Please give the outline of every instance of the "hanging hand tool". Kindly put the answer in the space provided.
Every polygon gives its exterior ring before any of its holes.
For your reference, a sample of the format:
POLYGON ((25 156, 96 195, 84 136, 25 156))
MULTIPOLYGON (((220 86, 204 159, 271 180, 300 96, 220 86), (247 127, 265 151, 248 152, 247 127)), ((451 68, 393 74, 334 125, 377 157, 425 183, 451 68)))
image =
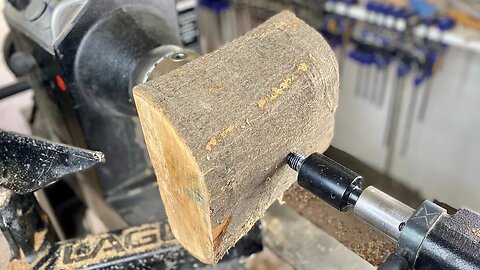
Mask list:
POLYGON ((393 52, 399 42, 398 40, 404 35, 400 30, 399 23, 403 23, 410 16, 408 12, 405 8, 399 7, 397 8, 393 7, 388 10, 389 17, 387 19, 387 26, 393 29, 390 37, 386 37, 383 42, 383 47, 388 48, 382 55, 383 60, 379 60, 380 66, 382 70, 381 74, 381 78, 379 78, 380 83, 379 85, 380 91, 377 90, 379 94, 377 101, 377 107, 383 107, 386 91, 386 87, 389 80, 389 74, 390 76, 389 67, 390 63, 393 56, 393 52))
POLYGON ((418 95, 421 85, 428 79, 431 74, 432 73, 424 72, 420 75, 414 78, 414 87, 411 94, 409 104, 407 108, 407 114, 403 132, 403 136, 401 149, 400 153, 402 156, 406 156, 411 135, 413 126, 415 111, 416 111, 418 95))
POLYGON ((388 71, 388 65, 389 63, 387 57, 384 52, 379 53, 374 53, 374 61, 376 68, 376 85, 374 86, 372 91, 371 102, 377 104, 377 107, 381 101, 384 97, 385 93, 385 89, 387 81, 388 71))
POLYGON ((433 82, 433 75, 435 63, 437 62, 437 53, 431 50, 428 54, 427 56, 427 60, 429 63, 429 67, 427 67, 426 74, 426 85, 424 90, 422 99, 419 111, 418 118, 419 121, 423 121, 425 117, 429 99, 431 93, 433 82))
POLYGON ((396 19, 395 15, 396 7, 390 4, 387 4, 386 8, 384 9, 385 15, 384 23, 385 27, 389 29, 393 29, 394 28, 394 24, 396 19))
MULTIPOLYGON (((380 65, 383 69, 381 78, 379 79, 380 83, 379 85, 380 89, 377 104, 378 107, 383 107, 387 90, 386 87, 390 79, 389 65, 396 53, 404 50, 399 46, 407 42, 406 34, 403 30, 406 21, 410 18, 411 14, 406 8, 392 8, 388 9, 390 20, 389 24, 393 27, 389 35, 383 41, 383 47, 385 47, 385 51, 382 55, 384 59, 379 61, 380 65)), ((389 107, 389 112, 386 135, 385 136, 384 143, 388 145, 388 138, 392 136, 389 134, 390 124, 394 117, 392 114, 394 109, 394 105, 396 101, 391 99, 389 107)), ((395 99, 393 96, 398 94, 396 90, 397 87, 403 88, 400 78, 404 76, 403 71, 407 72, 405 64, 401 64, 397 71, 397 81, 392 98, 395 99), (403 75, 399 77, 400 74, 403 75)))
POLYGON ((378 94, 377 92, 379 83, 380 71, 380 65, 381 65, 378 61, 380 57, 378 53, 372 53, 372 68, 374 71, 372 75, 371 76, 369 85, 370 91, 369 99, 371 103, 375 103, 376 98, 378 94))
POLYGON ((379 82, 377 92, 376 102, 378 107, 383 107, 384 99, 385 101, 385 96, 387 89, 387 85, 389 81, 389 77, 390 73, 389 71, 390 59, 391 56, 387 55, 388 54, 383 54, 380 59, 377 60, 379 64, 380 74, 380 76, 378 80, 379 82))
POLYGON ((366 16, 366 21, 370 23, 374 23, 376 21, 377 13, 379 9, 381 4, 375 1, 369 1, 368 3, 367 1, 366 7, 365 5, 367 15, 366 16))
POLYGON ((372 69, 373 65, 373 56, 369 53, 365 52, 361 52, 360 54, 359 61, 360 66, 363 71, 362 79, 362 83, 360 86, 360 95, 363 99, 367 99, 370 88, 369 83, 369 79, 371 76, 372 69))
POLYGON ((364 62, 366 71, 365 76, 365 84, 363 87, 363 93, 362 97, 367 100, 371 99, 371 97, 373 93, 374 88, 373 86, 375 82, 375 77, 373 77, 377 74, 375 72, 377 68, 376 68, 374 60, 374 55, 372 51, 369 51, 365 53, 365 55, 364 62))
POLYGON ((355 47, 349 54, 350 59, 357 63, 356 68, 356 79, 354 91, 356 97, 364 98, 365 80, 366 78, 368 57, 365 52, 366 51, 364 47, 364 42, 367 38, 369 34, 367 30, 364 25, 358 25, 354 30, 353 36, 353 40, 355 47))
POLYGON ((352 33, 353 28, 356 22, 356 20, 351 17, 350 16, 350 15, 352 8, 358 4, 358 0, 343 0, 342 3, 343 3, 347 6, 345 13, 340 17, 344 26, 343 29, 344 30, 343 34, 344 34, 342 38, 343 38, 344 44, 346 44, 350 41, 352 33))
POLYGON ((359 40, 362 44, 361 49, 363 57, 360 60, 363 65, 364 73, 364 78, 361 78, 365 81, 361 86, 361 97, 367 100, 371 99, 374 91, 372 85, 376 84, 375 83, 374 78, 376 69, 374 61, 374 49, 372 48, 375 44, 379 30, 378 26, 381 19, 381 15, 380 10, 382 5, 374 1, 369 1, 366 5, 367 14, 366 23, 363 28, 360 32, 359 40))
MULTIPOLYGON (((344 70, 345 64, 345 60, 347 53, 347 49, 348 45, 347 45, 350 39, 352 23, 352 20, 346 17, 341 16, 337 16, 336 18, 338 22, 339 49, 340 49, 338 61, 339 65, 339 71, 340 81, 342 81, 344 70)), ((349 8, 355 1, 353 0, 351 1, 346 3, 349 8)))
POLYGON ((393 133, 391 129, 394 125, 393 124, 395 121, 395 116, 397 116, 400 108, 398 103, 401 102, 403 96, 403 92, 405 77, 410 71, 410 66, 404 63, 400 63, 399 67, 397 69, 396 74, 397 76, 395 86, 392 94, 390 100, 389 108, 389 112, 387 120, 387 127, 385 132, 384 143, 386 146, 391 145, 393 138, 393 133))
POLYGON ((397 79, 396 84, 393 91, 391 95, 385 133, 384 143, 387 147, 387 153, 385 167, 385 172, 390 172, 391 167, 393 162, 393 157, 395 149, 396 134, 398 129, 398 124, 400 111, 404 93, 404 88, 406 76, 410 70, 410 65, 405 62, 401 62, 397 70, 397 79))
POLYGON ((385 65, 384 52, 390 44, 390 30, 387 25, 389 22, 393 25, 392 16, 391 16, 393 9, 392 5, 387 4, 383 4, 381 2, 376 10, 378 13, 378 18, 376 23, 380 26, 377 29, 374 41, 374 46, 373 61, 375 69, 375 74, 372 78, 370 99, 371 103, 378 103, 379 97, 383 91, 384 85, 384 72, 385 65))
MULTIPOLYGON (((429 66, 427 67, 429 75, 425 90, 422 99, 420 109, 418 116, 418 121, 424 121, 426 113, 429 99, 431 93, 431 89, 433 84, 433 74, 438 68, 438 67, 442 61, 440 60, 445 54, 447 46, 440 42, 436 42, 433 47, 428 53, 426 59, 429 66)), ((446 16, 436 20, 438 21, 436 23, 442 34, 442 38, 444 32, 451 29, 455 26, 455 21, 450 17, 446 16)), ((467 63, 464 65, 465 71, 468 71, 468 65, 469 61, 467 58, 467 63)), ((460 77, 460 84, 458 85, 463 85, 465 78, 460 77)), ((462 72, 461 74, 466 74, 466 72, 462 72)), ((464 87, 458 87, 461 89, 464 87)))
POLYGON ((356 70, 356 78, 354 87, 354 91, 355 97, 360 97, 361 95, 362 85, 364 77, 362 66, 360 60, 361 56, 359 52, 355 50, 354 50, 349 53, 349 58, 353 61, 357 63, 358 63, 356 70))

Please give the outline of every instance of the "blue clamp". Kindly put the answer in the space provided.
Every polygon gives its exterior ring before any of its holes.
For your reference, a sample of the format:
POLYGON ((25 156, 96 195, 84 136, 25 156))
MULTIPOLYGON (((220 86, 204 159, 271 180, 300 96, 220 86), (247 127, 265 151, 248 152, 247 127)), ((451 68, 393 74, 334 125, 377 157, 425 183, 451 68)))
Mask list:
POLYGON ((368 30, 365 29, 361 29, 360 34, 360 36, 364 39, 370 34, 368 30))
POLYGON ((360 63, 366 65, 370 65, 374 63, 374 59, 373 54, 369 53, 361 53, 360 63))
POLYGON ((375 2, 370 2, 372 1, 368 2, 367 2, 366 6, 366 10, 368 11, 372 11, 373 9, 374 4, 375 6, 375 2))
POLYGON ((393 12, 395 8, 393 5, 389 4, 387 4, 386 6, 385 4, 384 10, 383 8, 384 14, 388 16, 393 15, 393 12))
POLYGON ((431 50, 428 52, 426 57, 429 62, 434 63, 437 61, 437 53, 435 51, 431 50))
POLYGON ((442 31, 445 31, 450 29, 454 27, 455 25, 455 21, 449 16, 445 16, 437 19, 437 24, 438 28, 442 31))
POLYGON ((414 82, 414 86, 416 87, 420 86, 420 85, 431 77, 433 73, 432 73, 431 69, 430 69, 423 72, 419 75, 415 77, 414 82))
POLYGON ((358 62, 363 65, 369 65, 373 63, 373 56, 372 54, 359 51, 352 51, 348 54, 349 58, 350 58, 355 61, 358 62))
POLYGON ((324 29, 328 29, 328 27, 330 19, 327 15, 326 17, 323 17, 321 27, 319 28, 324 29))
POLYGON ((411 10, 407 9, 403 9, 400 17, 407 20, 408 19, 414 15, 415 15, 415 12, 411 10))
POLYGON ((375 1, 371 1, 367 3, 366 8, 367 10, 372 12, 379 13, 383 5, 380 3, 375 1))
POLYGON ((402 14, 404 9, 400 7, 394 7, 391 13, 392 16, 396 18, 402 17, 401 16, 402 14))
POLYGON ((379 54, 375 54, 373 58, 374 58, 374 63, 377 67, 379 69, 383 69, 387 67, 389 63, 388 59, 379 54))
POLYGON ((417 87, 421 85, 426 78, 425 73, 423 73, 419 75, 414 78, 414 86, 417 87))
POLYGON ((329 42, 332 48, 336 48, 337 46, 341 46, 343 44, 343 40, 342 40, 341 36, 333 36, 330 40, 330 42, 329 42))
POLYGON ((435 20, 433 17, 422 17, 421 19, 421 23, 425 25, 429 26, 433 24, 435 20))
POLYGON ((342 2, 349 6, 358 4, 358 0, 343 0, 342 2))
POLYGON ((337 34, 344 34, 348 29, 349 25, 348 21, 343 19, 342 16, 336 16, 335 19, 336 19, 337 29, 338 29, 337 34))
POLYGON ((383 10, 384 6, 384 4, 376 2, 375 3, 373 6, 373 11, 377 13, 380 13, 381 14, 383 10))
POLYGON ((348 55, 349 58, 353 60, 358 62, 359 60, 358 61, 359 57, 359 53, 356 51, 350 51, 348 55))
POLYGON ((398 67, 397 72, 397 76, 399 77, 403 77, 409 73, 410 69, 411 69, 409 65, 405 64, 402 64, 398 67))
POLYGON ((378 3, 375 7, 375 10, 374 11, 378 13, 383 15, 384 13, 385 15, 385 11, 386 5, 382 3, 378 3))
POLYGON ((385 48, 390 46, 392 40, 388 37, 384 36, 380 36, 379 38, 381 41, 381 46, 385 48))
POLYGON ((229 6, 230 5, 228 0, 201 0, 199 4, 201 6, 203 6, 209 9, 213 10, 217 12, 220 12, 227 9, 229 6))

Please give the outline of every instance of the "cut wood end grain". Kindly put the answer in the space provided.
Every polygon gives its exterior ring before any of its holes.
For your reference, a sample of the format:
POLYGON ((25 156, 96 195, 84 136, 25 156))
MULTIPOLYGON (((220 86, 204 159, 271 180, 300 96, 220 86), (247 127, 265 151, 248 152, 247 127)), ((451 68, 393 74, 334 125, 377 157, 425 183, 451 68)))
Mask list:
POLYGON ((197 258, 203 258, 203 262, 212 262, 214 258, 214 253, 210 217, 209 198, 203 175, 193 155, 178 132, 162 111, 152 110, 149 103, 144 99, 137 97, 136 104, 138 111, 146 113, 143 125, 146 142, 154 141, 154 144, 149 143, 149 154, 157 175, 162 177, 158 181, 159 188, 172 231, 182 245, 187 246, 190 253, 197 258), (190 236, 185 239, 186 234, 190 236))
POLYGON ((215 263, 239 240, 296 179, 293 171, 286 168, 284 158, 290 151, 309 152, 324 151, 329 145, 333 135, 334 113, 338 98, 338 67, 333 53, 323 38, 313 29, 289 12, 282 12, 250 32, 216 51, 142 85, 134 88, 134 97, 151 161, 156 173, 158 185, 173 234, 191 254, 204 263, 215 263))

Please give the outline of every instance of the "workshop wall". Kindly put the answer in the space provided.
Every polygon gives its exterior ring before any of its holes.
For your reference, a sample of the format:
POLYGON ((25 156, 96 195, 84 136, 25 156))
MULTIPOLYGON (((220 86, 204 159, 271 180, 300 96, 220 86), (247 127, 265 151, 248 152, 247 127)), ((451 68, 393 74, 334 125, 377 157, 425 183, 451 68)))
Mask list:
MULTIPOLYGON (((478 88, 480 77, 480 55, 463 49, 449 48, 443 66, 433 78, 432 89, 424 121, 419 121, 416 116, 411 129, 409 144, 404 146, 405 124, 408 113, 408 107, 413 91, 412 83, 405 86, 403 99, 396 139, 396 145, 390 170, 386 168, 388 147, 384 144, 388 126, 388 102, 380 108, 354 96, 355 78, 359 68, 353 61, 345 61, 345 75, 342 79, 340 95, 340 103, 336 117, 336 129, 333 145, 353 155, 378 170, 389 174, 396 179, 419 191, 429 199, 438 199, 457 207, 464 206, 480 210, 480 198, 476 195, 480 187, 476 173, 476 164, 480 164, 480 157, 476 154, 480 149, 480 108, 476 101, 480 99, 478 88), (406 154, 401 154, 403 146, 406 147, 406 154)), ((391 79, 385 88, 387 101, 391 100, 396 81, 391 79)), ((419 100, 426 89, 419 89, 419 100)), ((394 69, 390 68, 390 77, 394 77, 394 69)), ((417 103, 415 113, 419 111, 421 104, 417 103)))

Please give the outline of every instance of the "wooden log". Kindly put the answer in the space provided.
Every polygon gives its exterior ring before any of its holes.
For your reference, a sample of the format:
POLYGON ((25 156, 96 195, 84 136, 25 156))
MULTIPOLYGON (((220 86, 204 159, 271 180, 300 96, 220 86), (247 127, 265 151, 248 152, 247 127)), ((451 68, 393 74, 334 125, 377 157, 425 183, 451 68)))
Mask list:
POLYGON ((135 88, 134 95, 150 157, 156 173, 159 188, 173 234, 191 254, 204 263, 215 263, 246 233, 265 211, 296 179, 295 173, 285 166, 285 157, 291 150, 306 153, 326 150, 333 136, 334 118, 338 97, 338 67, 333 52, 319 33, 289 12, 282 12, 250 32, 216 51, 135 88))

